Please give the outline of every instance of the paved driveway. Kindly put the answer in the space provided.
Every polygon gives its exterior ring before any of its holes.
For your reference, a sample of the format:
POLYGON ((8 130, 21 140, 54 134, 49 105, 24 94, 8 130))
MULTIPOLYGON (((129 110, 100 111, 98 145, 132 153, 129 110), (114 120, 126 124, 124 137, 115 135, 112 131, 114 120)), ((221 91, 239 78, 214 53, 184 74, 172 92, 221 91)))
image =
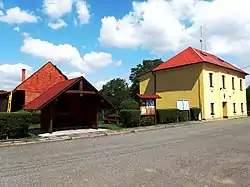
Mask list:
POLYGON ((121 135, 69 141, 20 146, 18 147, 0 148, 0 185, 5 187, 10 186, 46 186, 51 187, 56 186, 113 187, 111 186, 128 187, 134 187, 138 186, 151 187, 173 187, 177 186, 190 187, 203 187, 250 186, 250 118, 243 119, 213 122, 182 127, 121 135))

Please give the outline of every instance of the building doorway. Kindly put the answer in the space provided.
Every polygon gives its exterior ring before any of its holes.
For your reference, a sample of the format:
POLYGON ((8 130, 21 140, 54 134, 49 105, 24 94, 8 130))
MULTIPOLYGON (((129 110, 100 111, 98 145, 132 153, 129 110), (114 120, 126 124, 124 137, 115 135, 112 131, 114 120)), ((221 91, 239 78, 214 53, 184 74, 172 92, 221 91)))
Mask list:
POLYGON ((223 108, 223 118, 228 118, 227 104, 227 102, 223 102, 222 104, 223 108))

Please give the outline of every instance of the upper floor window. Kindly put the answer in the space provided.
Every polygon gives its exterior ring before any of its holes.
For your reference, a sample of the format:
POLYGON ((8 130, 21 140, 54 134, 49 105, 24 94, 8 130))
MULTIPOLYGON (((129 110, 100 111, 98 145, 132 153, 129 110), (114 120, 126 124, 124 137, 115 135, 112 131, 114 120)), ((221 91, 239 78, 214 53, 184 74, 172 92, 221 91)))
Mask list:
POLYGON ((232 89, 235 90, 235 80, 233 76, 232 79, 232 89))
POLYGON ((213 73, 209 73, 210 88, 211 87, 213 87, 213 73))
POLYGON ((225 89, 225 75, 222 75, 222 88, 225 89))
POLYGON ((240 90, 242 91, 243 90, 242 87, 242 79, 240 79, 240 90))

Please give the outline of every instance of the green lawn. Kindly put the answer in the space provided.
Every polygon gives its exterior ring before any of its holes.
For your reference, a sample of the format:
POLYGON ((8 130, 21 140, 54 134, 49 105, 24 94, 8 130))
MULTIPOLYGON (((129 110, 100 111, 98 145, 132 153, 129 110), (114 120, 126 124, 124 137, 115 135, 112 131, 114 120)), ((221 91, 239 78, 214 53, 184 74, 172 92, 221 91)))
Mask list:
POLYGON ((102 122, 99 122, 99 128, 102 129, 117 130, 121 130, 124 128, 122 127, 117 124, 106 124, 102 122))

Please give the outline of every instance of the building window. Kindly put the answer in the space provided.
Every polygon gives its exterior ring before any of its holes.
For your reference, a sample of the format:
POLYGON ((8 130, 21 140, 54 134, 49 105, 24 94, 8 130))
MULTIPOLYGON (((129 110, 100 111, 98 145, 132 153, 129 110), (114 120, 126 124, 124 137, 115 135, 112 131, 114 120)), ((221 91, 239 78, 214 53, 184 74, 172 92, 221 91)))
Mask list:
POLYGON ((211 87, 213 87, 213 73, 209 73, 210 88, 211 87))
POLYGON ((241 110, 242 114, 244 111, 244 107, 242 106, 244 106, 242 102, 241 104, 241 110))
POLYGON ((242 91, 243 90, 242 87, 242 79, 240 79, 240 90, 242 91))
POLYGON ((237 104, 233 103, 233 113, 236 113, 236 105, 237 104))
POLYGON ((235 90, 235 84, 234 77, 232 77, 232 89, 235 90))
POLYGON ((211 115, 215 115, 214 112, 214 103, 211 103, 211 115))
POLYGON ((222 75, 222 86, 224 90, 225 88, 225 75, 222 75))

